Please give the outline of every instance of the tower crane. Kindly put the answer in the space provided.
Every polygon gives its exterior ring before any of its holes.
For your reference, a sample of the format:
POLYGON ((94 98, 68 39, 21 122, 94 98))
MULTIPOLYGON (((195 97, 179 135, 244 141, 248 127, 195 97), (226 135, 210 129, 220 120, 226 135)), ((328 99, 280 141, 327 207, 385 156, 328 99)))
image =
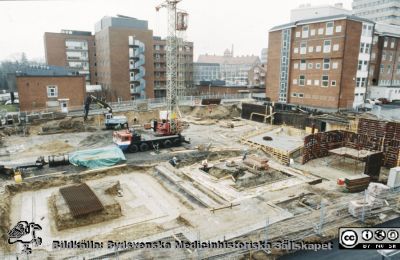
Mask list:
POLYGON ((166 135, 171 134, 176 134, 182 132, 182 127, 177 115, 179 112, 178 101, 179 103, 178 92, 178 42, 177 31, 185 31, 187 28, 187 22, 188 14, 182 11, 178 11, 177 6, 182 0, 166 0, 155 8, 157 12, 162 8, 167 8, 167 23, 168 27, 167 33, 166 58, 167 67, 166 70, 166 76, 167 80, 166 89, 167 117, 166 122, 162 123, 157 129, 166 135))

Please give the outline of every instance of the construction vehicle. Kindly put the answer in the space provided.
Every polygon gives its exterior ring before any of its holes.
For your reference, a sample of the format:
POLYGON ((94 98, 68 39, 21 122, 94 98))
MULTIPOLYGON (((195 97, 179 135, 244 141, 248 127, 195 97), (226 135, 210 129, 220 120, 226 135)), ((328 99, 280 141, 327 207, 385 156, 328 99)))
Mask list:
POLYGON ((132 153, 140 151, 144 152, 152 148, 157 151, 160 148, 168 148, 174 146, 179 146, 184 142, 188 142, 181 134, 183 128, 182 123, 178 117, 180 114, 178 103, 180 94, 178 94, 178 73, 179 62, 178 59, 178 47, 179 43, 177 35, 177 31, 185 31, 187 28, 187 12, 177 11, 177 4, 182 0, 166 0, 155 8, 158 12, 162 7, 168 9, 168 31, 166 53, 167 73, 166 99, 167 111, 160 111, 160 120, 156 120, 152 121, 152 130, 141 133, 135 130, 118 131, 113 133, 113 142, 119 146, 123 151, 132 153))
MULTIPOLYGON (((151 123, 151 127, 147 130, 143 130, 140 134, 137 130, 131 129, 127 130, 115 131, 113 134, 113 141, 123 152, 133 153, 141 151, 142 152, 148 151, 149 149, 153 149, 157 151, 161 148, 169 148, 175 146, 181 146, 183 142, 188 143, 190 142, 184 138, 181 134, 182 128, 179 120, 170 120, 164 119, 160 122, 154 119, 151 123)), ((165 110, 159 113, 161 118, 165 117, 165 110)))
POLYGON ((104 101, 101 100, 92 95, 88 95, 85 101, 84 112, 84 120, 86 121, 88 117, 89 112, 91 103, 93 102, 100 106, 102 108, 103 108, 107 109, 107 113, 104 114, 105 118, 105 125, 106 129, 128 128, 128 122, 126 116, 113 116, 112 110, 111 106, 104 101))

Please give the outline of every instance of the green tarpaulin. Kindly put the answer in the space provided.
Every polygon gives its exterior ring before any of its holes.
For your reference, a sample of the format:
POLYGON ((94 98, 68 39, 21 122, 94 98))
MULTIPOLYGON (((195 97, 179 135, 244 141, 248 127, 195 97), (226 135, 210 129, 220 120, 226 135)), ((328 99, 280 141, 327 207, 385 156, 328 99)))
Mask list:
POLYGON ((127 160, 126 159, 121 149, 116 146, 109 146, 102 148, 94 149, 79 151, 69 154, 69 159, 70 163, 76 166, 82 166, 87 167, 92 169, 97 168, 113 166, 121 161, 127 160))

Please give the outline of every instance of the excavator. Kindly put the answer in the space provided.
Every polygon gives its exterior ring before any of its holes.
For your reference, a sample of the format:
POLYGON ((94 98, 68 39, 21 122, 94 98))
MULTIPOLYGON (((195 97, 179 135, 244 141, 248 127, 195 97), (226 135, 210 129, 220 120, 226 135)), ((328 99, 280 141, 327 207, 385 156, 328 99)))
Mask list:
POLYGON ((104 114, 105 118, 105 125, 106 129, 113 129, 128 128, 128 122, 126 117, 124 116, 113 116, 112 110, 111 106, 104 101, 101 100, 92 95, 88 95, 85 101, 84 112, 84 120, 86 121, 88 117, 89 112, 91 103, 95 103, 102 108, 103 108, 107 109, 107 113, 104 114))

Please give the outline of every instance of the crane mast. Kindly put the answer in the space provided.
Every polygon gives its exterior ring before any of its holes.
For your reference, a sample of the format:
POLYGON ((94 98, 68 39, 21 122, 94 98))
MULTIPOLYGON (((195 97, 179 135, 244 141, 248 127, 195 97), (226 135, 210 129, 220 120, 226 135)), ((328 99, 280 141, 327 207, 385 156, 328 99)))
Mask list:
MULTIPOLYGON (((168 117, 170 124, 171 132, 180 132, 179 125, 177 118, 177 113, 179 113, 179 109, 178 105, 179 101, 178 88, 182 88, 180 78, 178 81, 178 67, 180 68, 178 57, 178 52, 179 40, 177 36, 177 31, 185 31, 187 28, 187 12, 177 11, 177 4, 183 0, 164 0, 166 1, 156 7, 156 11, 158 11, 162 8, 167 8, 167 21, 168 29, 167 27, 166 52, 166 92, 166 105, 168 117), (177 85, 179 80, 179 86, 177 85)), ((183 93, 180 89, 179 94, 183 93)))

